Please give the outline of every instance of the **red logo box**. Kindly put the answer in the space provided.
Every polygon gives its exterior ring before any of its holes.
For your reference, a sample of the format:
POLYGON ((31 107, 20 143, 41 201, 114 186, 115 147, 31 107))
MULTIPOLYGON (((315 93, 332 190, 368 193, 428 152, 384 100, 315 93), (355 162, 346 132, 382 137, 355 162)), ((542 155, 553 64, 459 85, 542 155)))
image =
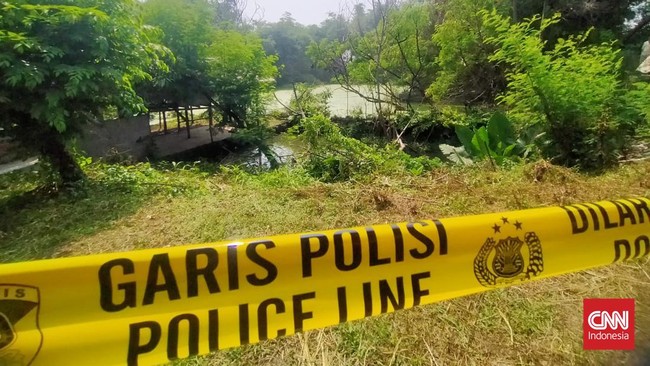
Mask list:
POLYGON ((635 299, 584 299, 583 304, 583 348, 586 350, 633 350, 635 347, 635 328, 634 323, 635 303, 635 299))

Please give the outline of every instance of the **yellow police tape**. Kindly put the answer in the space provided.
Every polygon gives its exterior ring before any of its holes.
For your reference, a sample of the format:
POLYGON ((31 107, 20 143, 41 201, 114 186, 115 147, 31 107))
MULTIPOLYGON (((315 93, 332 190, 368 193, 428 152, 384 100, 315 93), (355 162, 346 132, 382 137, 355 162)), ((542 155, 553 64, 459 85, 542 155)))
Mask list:
POLYGON ((633 198, 613 201, 399 224, 373 226, 227 242, 0 265, 0 365, 117 364, 139 365, 159 363, 322 327, 514 284, 646 256, 650 253, 650 199, 633 198))

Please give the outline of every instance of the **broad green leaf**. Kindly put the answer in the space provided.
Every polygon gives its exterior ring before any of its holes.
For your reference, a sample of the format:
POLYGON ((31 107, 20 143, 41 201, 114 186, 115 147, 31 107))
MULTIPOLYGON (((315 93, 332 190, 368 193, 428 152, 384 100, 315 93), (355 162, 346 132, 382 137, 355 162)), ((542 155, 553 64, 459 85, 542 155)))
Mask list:
POLYGON ((472 156, 481 156, 481 150, 478 146, 473 144, 472 139, 473 141, 474 133, 470 129, 465 126, 459 126, 461 125, 455 127, 456 134, 461 143, 467 152, 472 156))
POLYGON ((489 143, 490 143, 489 135, 487 130, 485 127, 481 127, 475 132, 475 136, 472 140, 472 142, 476 148, 478 148, 481 152, 482 156, 486 157, 489 156, 491 151, 489 143))
POLYGON ((487 127, 491 143, 496 144, 502 142, 506 144, 512 144, 515 140, 515 135, 514 130, 512 124, 508 118, 501 112, 495 112, 491 117, 488 123, 488 127, 487 127))

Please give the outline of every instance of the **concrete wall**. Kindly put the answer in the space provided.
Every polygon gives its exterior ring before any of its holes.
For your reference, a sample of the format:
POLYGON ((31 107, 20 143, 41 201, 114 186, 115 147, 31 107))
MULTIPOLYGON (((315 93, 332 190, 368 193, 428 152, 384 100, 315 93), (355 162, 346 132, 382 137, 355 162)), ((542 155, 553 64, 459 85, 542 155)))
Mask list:
POLYGON ((149 150, 150 138, 149 115, 106 121, 99 124, 91 124, 84 126, 83 133, 78 139, 78 147, 89 156, 98 158, 117 154, 130 156, 133 160, 140 161, 144 160, 149 150))
POLYGON ((0 138, 0 164, 8 163, 19 159, 19 155, 17 151, 18 144, 14 142, 7 138, 0 138))

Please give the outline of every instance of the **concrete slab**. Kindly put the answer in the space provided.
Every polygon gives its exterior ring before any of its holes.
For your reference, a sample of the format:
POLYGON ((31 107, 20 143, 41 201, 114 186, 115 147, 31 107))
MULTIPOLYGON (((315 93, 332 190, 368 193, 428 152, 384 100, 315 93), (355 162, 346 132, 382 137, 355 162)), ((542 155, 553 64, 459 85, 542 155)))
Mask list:
POLYGON ((15 161, 8 163, 4 164, 0 164, 0 174, 4 174, 32 166, 39 162, 39 158, 34 157, 21 161, 15 161))
MULTIPOLYGON (((158 133, 151 135, 156 146, 157 156, 162 157, 172 155, 204 145, 211 144, 209 126, 195 126, 190 128, 190 138, 187 137, 187 131, 184 127, 179 131, 175 129, 170 130, 168 134, 158 133)), ((231 137, 231 133, 226 129, 213 133, 213 141, 217 142, 231 137)))

